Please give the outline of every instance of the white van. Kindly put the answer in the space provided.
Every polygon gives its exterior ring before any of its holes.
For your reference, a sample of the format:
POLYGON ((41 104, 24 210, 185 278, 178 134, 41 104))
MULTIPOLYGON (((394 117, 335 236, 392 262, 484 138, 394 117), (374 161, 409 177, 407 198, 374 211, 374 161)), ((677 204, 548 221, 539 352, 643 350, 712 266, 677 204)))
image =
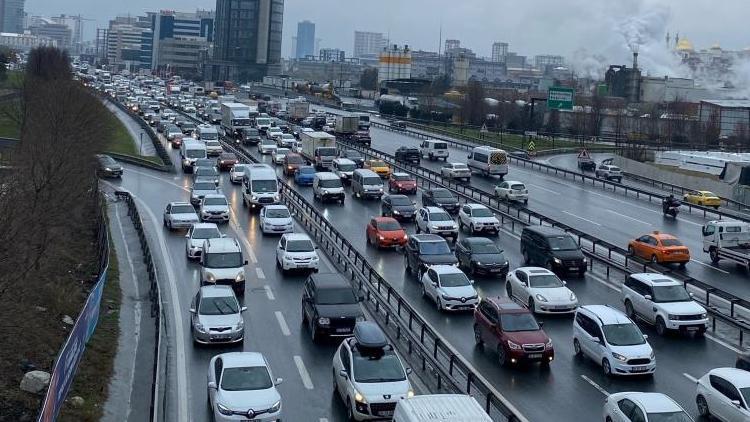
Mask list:
POLYGON ((422 158, 427 158, 430 160, 441 160, 446 161, 449 156, 448 145, 447 141, 428 139, 423 141, 420 145, 420 154, 422 158))
POLYGON ((493 175, 498 175, 501 179, 509 172, 508 164, 508 160, 506 151, 496 148, 484 146, 474 148, 468 156, 467 164, 471 170, 478 172, 486 176, 493 175))
POLYGON ((196 159, 203 159, 207 158, 207 152, 205 144, 193 138, 184 138, 180 148, 180 153, 182 168, 184 172, 192 172, 196 159))
POLYGON ((333 200, 338 201, 343 205, 345 198, 345 193, 341 178, 336 174, 332 172, 318 172, 314 174, 313 187, 313 193, 314 199, 318 199, 324 202, 328 200, 333 200))
POLYGON ((419 395, 397 401, 393 416, 393 422, 491 422, 492 420, 472 396, 457 394, 435 394, 433 395, 419 395))
POLYGON ((382 197, 384 190, 383 180, 374 171, 367 169, 358 169, 353 172, 351 185, 352 193, 356 197, 361 198, 374 197, 379 199, 382 197))
POLYGON ((273 168, 265 164, 251 164, 247 166, 243 180, 243 204, 254 210, 259 209, 266 205, 275 204, 279 203, 280 197, 278 190, 279 188, 276 174, 273 168))
POLYGON ((214 126, 210 125, 200 125, 197 127, 196 134, 197 138, 204 142, 210 140, 218 140, 219 138, 218 130, 214 126))

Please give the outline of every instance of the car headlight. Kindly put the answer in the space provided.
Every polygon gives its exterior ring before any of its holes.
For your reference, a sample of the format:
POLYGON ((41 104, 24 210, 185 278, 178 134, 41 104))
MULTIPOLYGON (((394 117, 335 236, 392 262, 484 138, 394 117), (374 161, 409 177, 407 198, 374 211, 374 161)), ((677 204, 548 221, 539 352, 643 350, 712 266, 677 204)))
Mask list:
POLYGON ((679 320, 679 315, 668 314, 668 319, 671 320, 679 320))
POLYGON ((366 404, 367 402, 366 398, 360 393, 361 392, 356 391, 354 397, 356 402, 363 404, 366 404))
POLYGON ((237 282, 240 282, 245 280, 245 274, 244 272, 240 272, 235 278, 236 283, 237 282))
POLYGON ((650 355, 650 359, 653 360, 655 359, 655 353, 652 349, 652 351, 650 355))
POLYGON ((547 302, 547 299, 543 296, 540 294, 536 294, 535 296, 538 301, 543 302, 547 302))
POLYGON ((553 344, 551 339, 546 343, 545 344, 545 350, 551 350, 553 348, 553 344))
POLYGON ((321 325, 329 325, 330 323, 330 319, 326 317, 322 317, 318 319, 318 323, 321 325))
POLYGON ((392 210, 393 214, 398 215, 402 214, 397 210, 393 210, 393 212, 392 210))
POLYGON ((241 317, 240 319, 236 325, 234 329, 237 330, 239 330, 243 328, 244 326, 244 321, 241 317))
POLYGON ((404 234, 403 237, 404 240, 407 240, 408 239, 408 235, 406 234, 404 234))
POLYGON ((289 255, 284 255, 283 258, 283 260, 287 261, 291 261, 293 260, 292 257, 288 256, 289 255))
POLYGON ((612 353, 613 358, 617 359, 617 360, 622 362, 626 362, 628 359, 627 357, 617 353, 612 353))
POLYGON ((576 295, 574 294, 576 293, 571 292, 569 299, 572 301, 576 301, 577 299, 576 295))
POLYGON ((384 237, 382 235, 378 235, 378 239, 382 241, 383 239, 384 241, 384 237))
POLYGON ((383 188, 379 188, 379 192, 383 192, 383 188))
POLYGON ((480 261, 474 261, 474 264, 480 266, 482 265, 482 262, 480 261))
POLYGON ((251 201, 252 200, 254 201, 258 199, 257 195, 252 195, 251 197, 251 201))
POLYGON ((701 316, 702 319, 706 319, 708 317, 707 313, 702 313, 701 316))
POLYGON ((413 396, 415 395, 413 389, 410 388, 407 393, 407 398, 415 397, 413 396))
POLYGON ((515 350, 521 350, 522 348, 520 345, 509 340, 507 342, 510 349, 515 350))
POLYGON ((560 265, 562 264, 562 260, 560 258, 554 257, 556 258, 553 258, 554 263, 560 265))
POLYGON ((112 171, 112 169, 108 167, 104 167, 106 168, 103 170, 108 171, 112 171))
POLYGON ((206 276, 207 281, 211 282, 215 282, 215 276, 211 273, 207 273, 206 276))
POLYGON ((356 322, 362 322, 366 321, 366 318, 363 316, 357 316, 356 318, 356 322))
POLYGON ((274 413, 279 411, 281 406, 281 402, 280 400, 275 403, 268 409, 268 413, 274 413))
POLYGON ((222 415, 230 416, 233 415, 234 412, 232 410, 225 406, 220 403, 217 403, 217 408, 222 415))
POLYGON ((588 261, 588 260, 585 256, 582 260, 582 261, 585 265, 588 261))
POLYGON ((280 198, 279 194, 274 194, 273 199, 276 201, 280 200, 280 198))
POLYGON ((196 322, 194 325, 194 329, 197 331, 202 333, 205 332, 204 326, 199 322, 196 322))

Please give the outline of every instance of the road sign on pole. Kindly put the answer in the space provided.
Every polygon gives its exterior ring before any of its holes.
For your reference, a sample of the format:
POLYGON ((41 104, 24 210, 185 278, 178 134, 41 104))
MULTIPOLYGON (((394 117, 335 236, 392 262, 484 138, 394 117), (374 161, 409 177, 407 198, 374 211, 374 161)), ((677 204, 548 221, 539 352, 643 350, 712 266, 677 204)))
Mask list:
POLYGON ((574 91, 572 88, 560 87, 550 87, 548 91, 547 105, 548 109, 567 110, 572 110, 574 103, 574 91))

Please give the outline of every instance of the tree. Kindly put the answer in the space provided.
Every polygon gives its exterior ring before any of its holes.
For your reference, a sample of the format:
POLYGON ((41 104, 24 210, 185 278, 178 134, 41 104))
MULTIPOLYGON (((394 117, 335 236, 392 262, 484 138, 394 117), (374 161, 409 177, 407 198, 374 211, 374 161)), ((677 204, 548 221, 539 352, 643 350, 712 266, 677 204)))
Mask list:
POLYGON ((548 119, 545 128, 546 132, 554 135, 560 133, 560 111, 555 109, 550 110, 548 119))
POLYGON ((464 124, 476 125, 478 126, 483 124, 486 117, 486 105, 484 100, 486 96, 483 86, 478 81, 470 81, 467 87, 466 92, 461 109, 460 116, 464 124))
POLYGON ((378 72, 378 68, 370 67, 365 69, 362 73, 360 77, 360 85, 361 89, 370 90, 377 90, 378 72))

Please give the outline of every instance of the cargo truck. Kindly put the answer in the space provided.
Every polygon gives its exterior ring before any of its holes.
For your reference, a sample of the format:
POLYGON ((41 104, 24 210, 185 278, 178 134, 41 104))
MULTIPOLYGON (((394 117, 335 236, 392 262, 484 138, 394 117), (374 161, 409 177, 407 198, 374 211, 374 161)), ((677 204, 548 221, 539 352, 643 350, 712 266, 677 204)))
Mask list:
POLYGON ((750 223, 738 221, 724 220, 719 221, 711 221, 704 225, 702 229, 703 239, 703 251, 708 253, 713 264, 718 264, 720 260, 726 260, 750 269, 750 223))
POLYGON ((223 135, 236 139, 241 135, 241 131, 245 128, 251 127, 252 122, 250 116, 250 107, 242 103, 230 102, 222 103, 221 104, 221 112, 222 116, 221 121, 221 127, 225 134, 223 135))
POLYGON ((287 105, 287 111, 289 120, 295 122, 299 122, 303 120, 309 116, 310 108, 310 104, 305 100, 296 99, 298 100, 290 100, 287 105))
POLYGON ((337 156, 336 140, 334 136, 325 132, 300 132, 300 138, 301 144, 300 151, 303 156, 315 166, 316 170, 324 170, 322 169, 332 170, 332 165, 333 161, 337 156))

